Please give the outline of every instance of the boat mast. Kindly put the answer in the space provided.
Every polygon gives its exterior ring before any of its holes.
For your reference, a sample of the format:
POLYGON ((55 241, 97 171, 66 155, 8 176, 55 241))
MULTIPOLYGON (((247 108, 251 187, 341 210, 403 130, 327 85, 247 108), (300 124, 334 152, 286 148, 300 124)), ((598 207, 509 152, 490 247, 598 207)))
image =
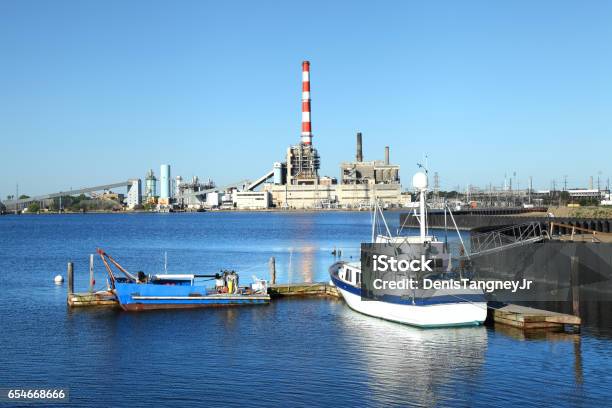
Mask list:
POLYGON ((377 202, 373 200, 372 205, 372 217, 371 222, 372 226, 371 235, 371 243, 375 243, 376 224, 377 210, 377 202))
POLYGON ((426 221, 425 200, 425 189, 421 189, 420 196, 420 211, 421 215, 420 232, 421 242, 425 242, 426 230, 426 221))
POLYGON ((424 243, 426 236, 426 204, 425 205, 427 187, 428 183, 427 176, 426 172, 417 172, 413 177, 413 187, 419 191, 420 195, 420 217, 418 218, 420 222, 420 234, 421 242, 424 243))

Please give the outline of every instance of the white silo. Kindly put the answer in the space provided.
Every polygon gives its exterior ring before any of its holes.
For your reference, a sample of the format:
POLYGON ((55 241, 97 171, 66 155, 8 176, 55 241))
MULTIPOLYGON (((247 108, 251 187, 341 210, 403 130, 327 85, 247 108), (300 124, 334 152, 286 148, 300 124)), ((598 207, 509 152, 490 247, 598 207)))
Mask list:
POLYGON ((180 187, 182 183, 183 185, 183 180, 181 176, 180 175, 175 177, 174 189, 174 196, 177 197, 180 195, 180 187))
POLYGON ((167 200, 170 198, 171 188, 170 183, 171 185, 170 170, 170 165, 166 164, 162 164, 160 167, 160 199, 167 200))
POLYGON ((281 185, 284 184, 283 179, 284 179, 283 174, 283 168, 282 163, 276 161, 273 165, 273 183, 277 185, 281 185))

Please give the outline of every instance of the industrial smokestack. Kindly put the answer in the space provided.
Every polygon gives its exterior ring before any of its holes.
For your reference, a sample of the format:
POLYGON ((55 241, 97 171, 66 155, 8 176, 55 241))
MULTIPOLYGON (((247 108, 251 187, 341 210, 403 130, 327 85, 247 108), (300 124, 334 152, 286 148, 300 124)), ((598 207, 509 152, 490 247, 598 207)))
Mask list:
POLYGON ((356 139, 356 161, 358 162, 362 162, 363 160, 362 147, 362 134, 361 132, 357 132, 356 139))
POLYGON ((310 88, 310 61, 303 61, 302 66, 302 125, 301 142, 305 145, 311 145, 312 141, 311 123, 310 88))
POLYGON ((390 163, 390 155, 389 146, 385 146, 385 165, 389 165, 390 163))

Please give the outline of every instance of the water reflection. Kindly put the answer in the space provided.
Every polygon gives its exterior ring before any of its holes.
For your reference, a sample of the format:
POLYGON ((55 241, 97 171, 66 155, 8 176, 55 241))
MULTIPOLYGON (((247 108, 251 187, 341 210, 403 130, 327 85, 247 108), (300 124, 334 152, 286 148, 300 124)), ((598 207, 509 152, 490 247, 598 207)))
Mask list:
POLYGON ((455 328, 422 330, 362 315, 351 310, 346 307, 339 320, 346 335, 346 342, 344 346, 356 355, 360 355, 369 379, 370 395, 375 405, 395 403, 399 400, 406 401, 418 406, 437 406, 442 402, 455 397, 451 384, 460 381, 475 381, 478 376, 485 361, 485 354, 487 347, 487 331, 485 327, 455 328))

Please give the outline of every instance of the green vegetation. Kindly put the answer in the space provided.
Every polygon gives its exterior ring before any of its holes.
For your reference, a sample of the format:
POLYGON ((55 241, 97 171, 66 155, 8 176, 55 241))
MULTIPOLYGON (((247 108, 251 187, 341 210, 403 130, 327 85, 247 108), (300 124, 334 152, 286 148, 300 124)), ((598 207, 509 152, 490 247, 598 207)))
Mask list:
POLYGON ((574 209, 571 213, 573 217, 596 218, 612 218, 612 208, 606 207, 582 207, 574 209))
POLYGON ((27 208, 28 212, 31 213, 36 213, 40 211, 40 205, 36 202, 32 202, 27 208))
POLYGON ((612 207, 606 206, 587 206, 583 207, 573 208, 565 207, 549 208, 549 212, 551 212, 557 217, 565 217, 588 218, 612 218, 612 207))
POLYGON ((82 199, 81 199, 74 203, 70 205, 69 210, 75 212, 100 211, 120 211, 122 208, 121 204, 115 201, 109 200, 82 199))

